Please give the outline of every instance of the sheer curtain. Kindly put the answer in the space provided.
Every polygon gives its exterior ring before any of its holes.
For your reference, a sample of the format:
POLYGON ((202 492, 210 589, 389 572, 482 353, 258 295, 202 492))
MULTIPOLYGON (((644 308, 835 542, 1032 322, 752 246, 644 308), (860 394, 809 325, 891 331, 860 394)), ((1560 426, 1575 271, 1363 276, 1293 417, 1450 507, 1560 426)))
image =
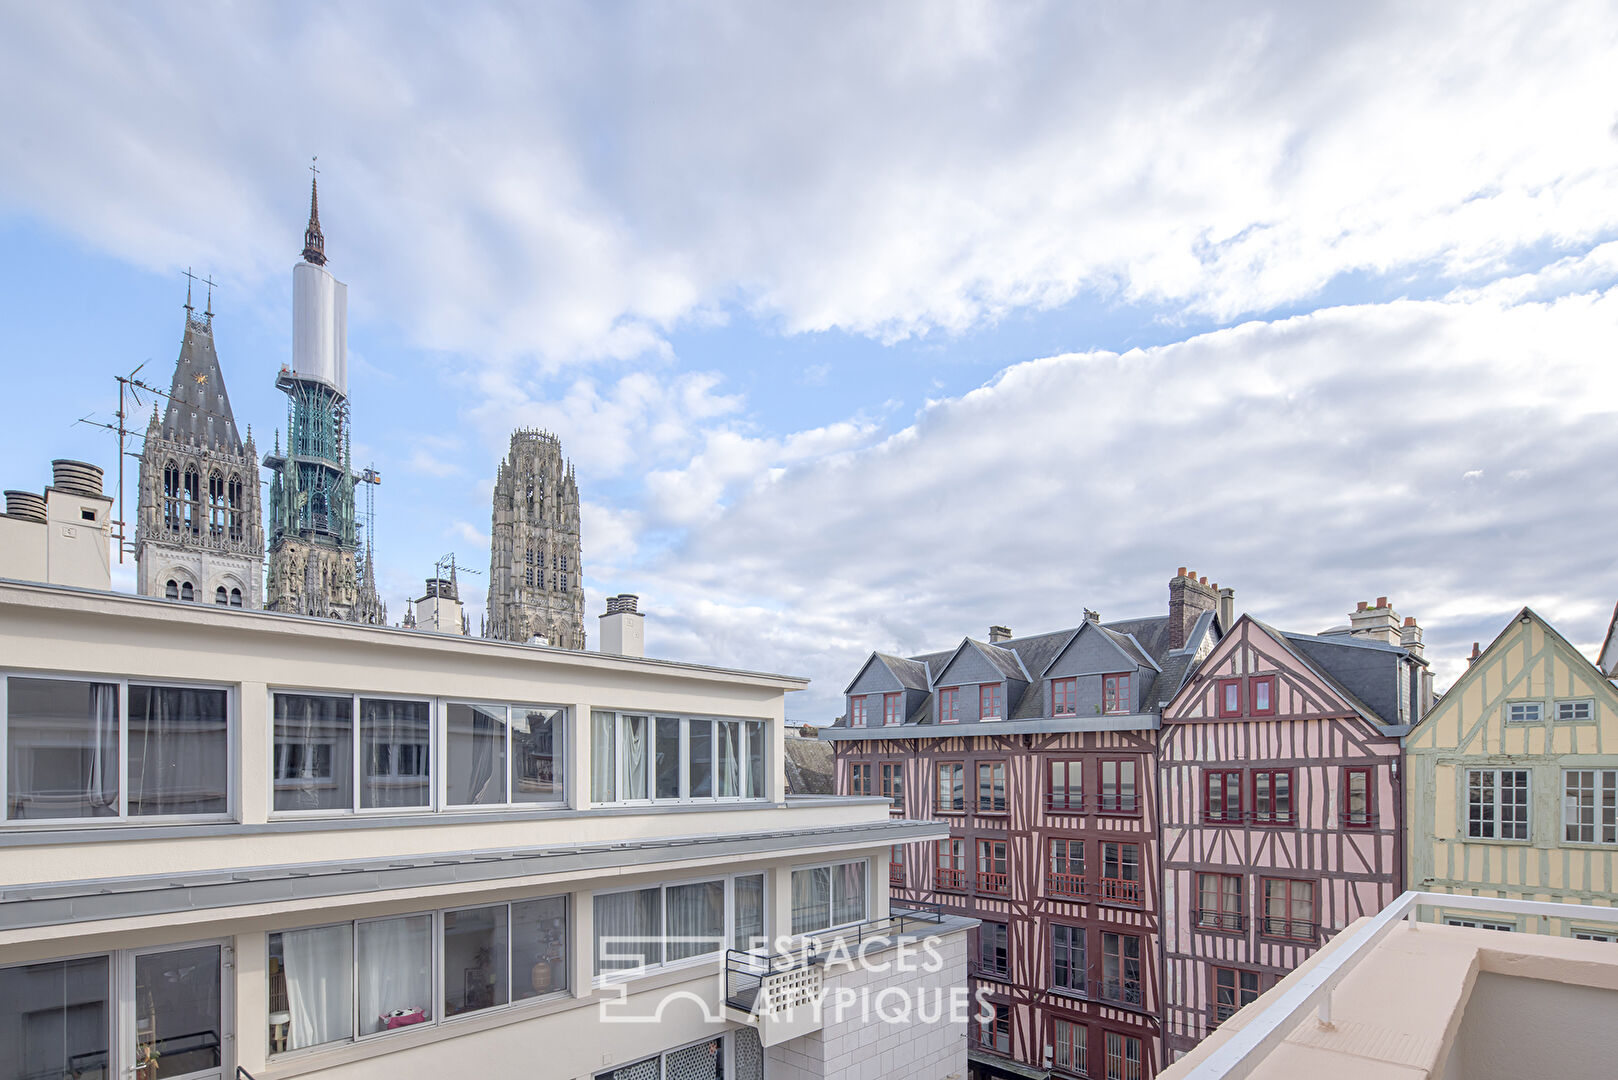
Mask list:
POLYGON ((605 803, 616 801, 615 769, 616 765, 615 743, 616 713, 593 711, 592 716, 591 770, 592 776, 592 802, 605 803))
POLYGON ((353 805, 353 703, 351 698, 279 693, 274 695, 275 749, 275 810, 350 809, 353 805))
POLYGON ((452 703, 447 707, 447 802, 452 805, 488 805, 506 803, 506 708, 452 703))
POLYGON ((345 924, 279 934, 291 1022, 287 1047, 294 1049, 347 1039, 351 1036, 353 957, 352 927, 345 924))
POLYGON ((432 1017, 433 989, 431 975, 432 916, 412 916, 360 923, 358 930, 359 1011, 361 1031, 367 1034, 388 1029, 389 1023, 383 1017, 396 1012, 409 1014, 418 1009, 425 1020, 432 1017))
POLYGON ((832 913, 834 925, 864 921, 866 908, 866 862, 843 863, 834 868, 836 886, 834 892, 834 909, 832 913))
POLYGON ((792 877, 792 933, 801 934, 824 928, 830 924, 830 868, 818 867, 794 871, 792 877))
POLYGON ((745 798, 765 798, 768 794, 765 778, 765 728, 763 724, 752 722, 745 724, 747 767, 747 786, 745 798))
POLYGON ((198 814, 222 814, 228 812, 228 731, 227 696, 224 690, 132 684, 129 688, 129 815, 198 814))
POLYGON ((713 722, 705 720, 689 720, 688 726, 689 761, 688 766, 688 796, 692 798, 705 798, 713 796, 713 722))
POLYGON ((720 721, 716 725, 719 738, 718 787, 717 794, 721 797, 740 797, 739 723, 732 721, 720 721))
POLYGON ((431 718, 428 702, 362 698, 360 702, 361 772, 360 804, 362 808, 387 807, 424 807, 430 804, 429 771, 431 718))
POLYGON ((669 886, 666 891, 667 960, 673 961, 715 952, 723 946, 725 935, 724 921, 725 905, 723 880, 669 886))
POLYGON ((625 743, 624 747, 625 769, 625 788, 623 796, 626 800, 649 799, 648 776, 649 751, 648 742, 649 718, 644 716, 625 716, 624 721, 625 743))
POLYGON ((114 685, 12 677, 7 682, 8 817, 34 819, 116 816, 119 812, 119 740, 118 687, 114 685))
POLYGON ((595 969, 597 974, 607 971, 630 969, 662 962, 662 920, 661 889, 653 888, 635 891, 594 896, 594 934, 596 945, 595 969))
POLYGON ((734 879, 734 930, 732 948, 744 950, 755 949, 765 934, 764 923, 764 880, 762 875, 749 875, 734 879))

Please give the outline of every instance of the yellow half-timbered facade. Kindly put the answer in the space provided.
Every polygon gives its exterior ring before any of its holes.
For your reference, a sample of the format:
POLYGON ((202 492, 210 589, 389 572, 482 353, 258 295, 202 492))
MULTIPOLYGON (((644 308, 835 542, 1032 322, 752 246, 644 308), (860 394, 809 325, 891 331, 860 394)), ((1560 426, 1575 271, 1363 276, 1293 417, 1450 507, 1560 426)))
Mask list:
MULTIPOLYGON (((1613 906, 1618 875, 1618 692, 1605 674, 1532 610, 1524 607, 1405 739, 1409 887, 1425 891, 1613 906)), ((1530 928, 1520 922, 1538 916, 1481 916, 1474 912, 1440 912, 1444 922, 1610 939, 1611 931, 1565 919, 1530 928)))

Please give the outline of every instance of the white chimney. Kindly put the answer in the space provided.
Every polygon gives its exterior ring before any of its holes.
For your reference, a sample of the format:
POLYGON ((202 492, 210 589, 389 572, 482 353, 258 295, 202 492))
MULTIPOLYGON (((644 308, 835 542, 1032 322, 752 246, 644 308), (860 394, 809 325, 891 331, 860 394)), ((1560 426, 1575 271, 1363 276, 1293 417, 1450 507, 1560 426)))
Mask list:
POLYGON ((644 614, 637 612, 638 598, 635 594, 622 594, 607 598, 607 612, 600 616, 600 651, 605 654, 638 657, 644 656, 644 614))
POLYGON ((20 491, 6 491, 6 512, 0 520, 0 576, 105 591, 110 591, 110 548, 112 499, 103 494, 102 469, 86 463, 62 459, 53 462, 53 482, 43 497, 20 491))
POLYGON ((995 644, 1009 640, 1013 637, 1009 628, 999 625, 994 625, 989 628, 989 643, 995 644))

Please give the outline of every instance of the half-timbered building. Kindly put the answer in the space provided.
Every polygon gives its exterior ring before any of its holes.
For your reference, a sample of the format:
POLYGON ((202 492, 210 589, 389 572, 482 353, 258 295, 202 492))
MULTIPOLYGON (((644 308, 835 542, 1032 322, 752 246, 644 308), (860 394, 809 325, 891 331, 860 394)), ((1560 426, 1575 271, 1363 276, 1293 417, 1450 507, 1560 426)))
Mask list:
MULTIPOLYGON (((1613 906, 1618 872, 1618 693, 1608 676, 1531 609, 1523 608, 1480 655, 1476 650, 1467 670, 1404 740, 1408 773, 1409 869, 1411 887, 1433 892, 1613 906)), ((1547 919, 1537 926, 1524 925, 1538 916, 1440 911, 1437 917, 1453 923, 1613 940, 1611 928, 1567 919, 1547 919)), ((1614 636, 1610 631, 1601 659, 1611 662, 1614 636)))
POLYGON ((1281 632, 1244 614, 1163 711, 1158 768, 1162 830, 1163 1019, 1165 1052, 1171 1060, 1190 1049, 1216 1026, 1300 964, 1334 932, 1354 919, 1379 911, 1402 890, 1400 738, 1426 707, 1431 687, 1414 619, 1401 626, 1384 598, 1375 607, 1361 602, 1349 625, 1316 635, 1281 632))
POLYGON ((1161 1059, 1159 1037, 1156 746, 1162 709, 1216 642, 1229 620, 1233 594, 1181 569, 1171 583, 1169 615, 1105 623, 1089 610, 1078 626, 1023 638, 995 626, 986 641, 968 638, 951 650, 910 657, 872 653, 847 688, 847 714, 821 734, 836 744, 838 792, 889 797, 893 815, 949 821, 949 839, 892 848, 888 880, 895 900, 931 902, 981 921, 971 945, 973 989, 986 988, 992 1011, 970 1031, 972 1077, 1084 1077, 1149 1080, 1161 1059))

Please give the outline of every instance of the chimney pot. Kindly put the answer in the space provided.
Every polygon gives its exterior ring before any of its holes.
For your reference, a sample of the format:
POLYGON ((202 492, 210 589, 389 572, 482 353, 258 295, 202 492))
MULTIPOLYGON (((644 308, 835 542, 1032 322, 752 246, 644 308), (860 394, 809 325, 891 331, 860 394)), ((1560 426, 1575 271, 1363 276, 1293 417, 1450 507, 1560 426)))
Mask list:
POLYGON ((1357 603, 1356 611, 1363 611, 1368 609, 1369 605, 1367 601, 1361 601, 1357 603))
POLYGON ((1404 620, 1403 626, 1411 627, 1416 625, 1415 617, 1407 616, 1404 620))
POLYGON ((1206 576, 1199 577, 1199 584, 1205 586, 1208 584, 1208 580, 1206 576))
POLYGON ((1178 577, 1182 577, 1186 576, 1187 572, 1187 567, 1182 566, 1177 569, 1176 576, 1178 577))
POLYGON ((1376 608, 1385 608, 1389 606, 1388 599, 1385 595, 1377 598, 1376 608))

